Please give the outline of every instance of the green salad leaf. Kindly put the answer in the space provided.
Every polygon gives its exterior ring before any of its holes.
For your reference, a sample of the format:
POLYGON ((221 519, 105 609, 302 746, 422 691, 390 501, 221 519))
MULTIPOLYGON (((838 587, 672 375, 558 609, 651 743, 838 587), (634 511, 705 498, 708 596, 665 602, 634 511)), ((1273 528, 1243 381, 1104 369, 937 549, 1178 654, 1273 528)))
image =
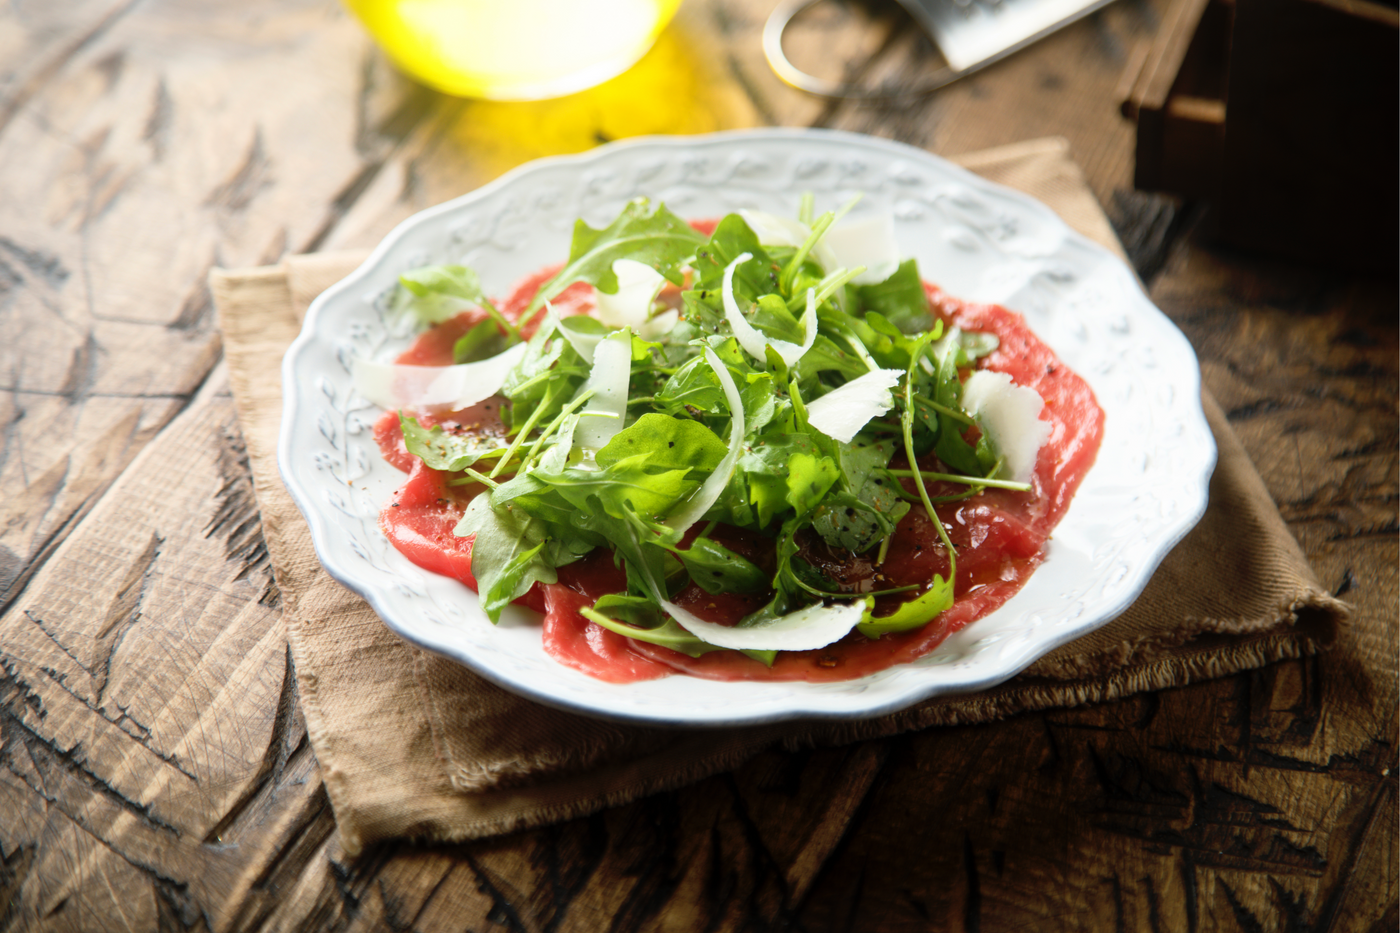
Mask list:
POLYGON ((581 219, 576 222, 568 261, 556 274, 541 286, 524 313, 523 320, 528 321, 549 301, 576 282, 587 282, 610 294, 617 292, 618 281, 612 264, 622 258, 647 264, 675 285, 683 284, 682 265, 705 239, 688 223, 660 205, 651 210, 646 199, 637 199, 629 203, 614 221, 601 230, 592 229, 581 219))

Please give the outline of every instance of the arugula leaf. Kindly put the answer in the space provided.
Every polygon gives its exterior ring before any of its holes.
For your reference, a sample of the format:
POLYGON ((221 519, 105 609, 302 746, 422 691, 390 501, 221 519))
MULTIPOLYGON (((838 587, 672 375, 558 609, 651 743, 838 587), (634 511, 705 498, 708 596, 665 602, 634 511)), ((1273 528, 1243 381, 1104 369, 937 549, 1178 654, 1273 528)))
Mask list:
POLYGON ((966 366, 971 366, 975 360, 990 354, 999 347, 999 338, 994 334, 989 332, 959 331, 958 344, 966 361, 966 366))
POLYGON ((764 591, 769 583, 769 576, 753 563, 711 539, 702 536, 696 538, 688 549, 673 552, 689 573, 691 578, 700 588, 709 593, 737 592, 742 593, 755 593, 764 591))
POLYGON ((931 587, 917 598, 902 604, 892 615, 874 618, 869 609, 855 628, 869 638, 877 638, 885 633, 906 631, 924 626, 941 613, 952 606, 954 599, 951 573, 948 579, 936 575, 931 587))
POLYGON ((832 458, 804 453, 795 453, 789 461, 786 481, 787 487, 786 502, 801 516, 806 516, 821 500, 840 477, 840 470, 832 458))
POLYGON ((749 315, 750 323, 770 338, 783 340, 801 345, 804 335, 802 326, 794 314, 788 309, 786 301, 778 294, 760 295, 749 315))
MULTIPOLYGON (((554 488, 542 481, 533 473, 521 473, 490 491, 489 496, 492 506, 499 510, 508 508, 531 515, 543 521, 549 526, 569 526, 577 509, 554 488)), ((605 539, 595 537, 590 544, 606 544, 605 539)))
POLYGON ((476 463, 481 457, 491 452, 504 449, 506 444, 502 439, 477 433, 449 434, 438 424, 427 430, 418 424, 417 420, 400 412, 399 417, 405 445, 409 453, 420 458, 430 468, 447 471, 462 471, 476 463))
POLYGON ((617 259, 629 259, 649 265, 673 284, 684 283, 680 267, 704 241, 704 237, 686 222, 661 205, 649 211, 647 200, 639 198, 629 203, 612 223, 601 230, 595 230, 580 219, 575 225, 569 260, 557 274, 541 286, 521 317, 522 324, 531 319, 545 303, 576 282, 584 281, 609 294, 617 293, 618 281, 611 267, 617 259))
POLYGON ((423 266, 401 274, 399 281, 410 297, 405 304, 424 324, 435 324, 448 320, 463 311, 467 304, 480 304, 487 300, 477 274, 469 268, 458 265, 423 266))
POLYGON ((786 402, 781 402, 775 397, 774 384, 771 375, 764 373, 754 373, 747 376, 746 384, 739 390, 744 409, 747 433, 751 435, 760 432, 776 418, 781 416, 786 406, 786 402))
MULTIPOLYGON (((963 438, 961 432, 966 426, 947 414, 938 413, 939 430, 934 450, 940 459, 957 473, 968 475, 983 475, 983 470, 972 445, 963 438)), ((937 368, 937 382, 933 400, 946 408, 959 410, 962 390, 957 364, 960 354, 957 341, 953 339, 940 357, 937 368)))
POLYGON ((473 362, 494 356, 506 350, 506 338, 501 332, 495 321, 488 319, 480 322, 455 342, 453 348, 453 362, 457 364, 473 362))
POLYGON ((417 297, 440 295, 456 297, 468 302, 479 303, 486 297, 477 274, 469 268, 459 265, 422 266, 400 275, 400 283, 417 297))
POLYGON ((610 515, 597 504, 575 510, 569 522, 573 527, 602 537, 623 559, 630 587, 635 592, 643 594, 656 604, 669 596, 663 587, 668 576, 667 565, 670 553, 659 547, 643 545, 643 535, 654 538, 656 525, 633 513, 620 518, 610 515))
POLYGON ((912 258, 904 261, 890 277, 880 283, 855 287, 857 303, 864 312, 877 312, 903 334, 910 335, 929 330, 933 322, 933 317, 916 261, 912 258))
POLYGON ((742 307, 757 301, 760 296, 777 291, 777 265, 747 223, 738 214, 729 214, 719 222, 709 240, 696 250, 694 264, 696 282, 692 287, 701 301, 718 312, 719 319, 724 319, 720 293, 723 274, 728 265, 745 252, 753 257, 737 267, 733 281, 734 294, 742 307))
POLYGON ((544 523, 533 517, 509 508, 499 510, 492 508, 487 496, 477 496, 469 505, 455 532, 458 536, 476 535, 472 550, 472 574, 477 579, 482 607, 493 623, 498 623, 501 611, 513 600, 525 594, 535 582, 557 583, 555 567, 544 557, 544 523))
POLYGON ((676 504, 698 486, 698 482, 686 478, 689 470, 684 468, 649 472, 649 458, 645 453, 626 457, 597 470, 570 467, 553 474, 538 468, 531 474, 534 478, 550 486, 575 508, 582 510, 600 507, 606 514, 617 519, 627 519, 632 513, 659 523, 676 504))
POLYGON ((886 487, 873 501, 845 491, 834 492, 827 495, 812 513, 812 527, 829 543, 858 554, 866 551, 894 531, 896 524, 909 510, 909 505, 886 487))
MULTIPOLYGON (((848 381, 865 374, 870 369, 844 345, 833 340, 825 334, 819 334, 813 345, 797 364, 797 372, 800 379, 804 381, 820 373, 833 372, 848 381)), ((881 368, 903 368, 908 363, 890 366, 884 358, 879 360, 881 368)))
POLYGON ((810 457, 818 451, 810 435, 769 431, 759 438, 739 457, 735 474, 747 484, 747 498, 755 510, 758 527, 766 527, 775 515, 787 508, 789 463, 797 454, 805 454, 810 457))
POLYGON ((617 593, 601 595, 592 607, 595 611, 606 615, 611 619, 623 622, 639 628, 650 629, 662 624, 665 618, 659 606, 644 597, 617 593))
POLYGON ((468 267, 457 265, 424 266, 404 273, 398 281, 411 297, 405 304, 423 323, 434 324, 450 319, 463 310, 463 302, 476 305, 485 310, 500 330, 506 334, 508 344, 518 342, 523 339, 516 325, 505 318, 493 305, 484 292, 478 275, 468 267))
POLYGON ((691 409, 701 412, 721 412, 725 410, 724 394, 713 372, 702 356, 696 356, 684 364, 671 375, 655 397, 655 403, 666 412, 677 416, 691 409))
POLYGON ((858 493, 872 480, 876 486, 882 486, 889 481, 884 478, 884 473, 894 453, 895 443, 892 438, 876 441, 863 441, 858 439, 842 447, 839 452, 840 464, 847 488, 858 493))
POLYGON ((828 543, 846 548, 854 553, 862 553, 893 532, 896 524, 910 509, 897 493, 898 483, 886 470, 894 449, 893 439, 877 442, 857 442, 841 447, 839 458, 845 490, 829 494, 812 514, 812 526, 828 543))
POLYGON ((511 400, 510 424, 513 431, 527 423, 541 404, 547 401, 550 405, 538 420, 552 421, 587 379, 591 369, 565 339, 558 339, 556 329, 548 321, 528 343, 525 355, 505 380, 500 393, 511 400))
POLYGON ((708 473, 714 470, 727 452, 726 444, 702 424, 658 413, 647 413, 613 437, 596 455, 596 462, 602 467, 610 467, 632 457, 644 456, 642 463, 647 471, 692 470, 708 473))

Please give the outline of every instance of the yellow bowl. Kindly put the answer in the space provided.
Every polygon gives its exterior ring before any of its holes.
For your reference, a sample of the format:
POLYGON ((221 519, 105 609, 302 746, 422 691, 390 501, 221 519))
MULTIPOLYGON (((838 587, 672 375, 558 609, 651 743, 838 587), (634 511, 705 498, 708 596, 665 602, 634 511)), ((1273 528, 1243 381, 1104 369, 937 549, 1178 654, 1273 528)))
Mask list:
POLYGON ((563 96, 592 86, 625 71, 645 53, 674 14, 681 0, 344 0, 398 67, 429 86, 453 95, 498 100, 532 100, 563 96))

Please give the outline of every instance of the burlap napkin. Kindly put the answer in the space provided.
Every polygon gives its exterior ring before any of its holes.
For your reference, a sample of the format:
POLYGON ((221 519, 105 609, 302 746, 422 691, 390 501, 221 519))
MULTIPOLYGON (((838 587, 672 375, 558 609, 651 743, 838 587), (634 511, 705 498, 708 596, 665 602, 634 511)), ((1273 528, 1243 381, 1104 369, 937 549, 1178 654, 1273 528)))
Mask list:
MULTIPOLYGON (((399 640, 361 599, 339 585, 320 567, 305 524, 278 477, 275 450, 282 402, 278 374, 281 359, 313 297, 356 267, 362 254, 294 256, 278 266, 211 274, 238 411, 249 452, 267 543, 282 592, 304 713, 346 851, 353 854, 368 842, 396 836, 465 840, 568 819, 733 768, 766 747, 840 743, 931 726, 989 721, 1021 711, 1068 706, 1178 685, 1316 651, 1332 640, 1347 608, 1320 588, 1245 453, 1211 397, 1204 404, 1220 450, 1206 518, 1167 558, 1139 600, 1115 622, 1052 653, 1001 687, 971 696, 939 699, 882 719, 844 723, 804 723, 719 731, 685 731, 617 725, 542 707, 496 687, 454 663, 399 640)), ((1049 138, 971 155, 956 160, 980 175, 1027 192, 1052 206, 1073 228, 1118 251, 1117 239, 1062 140, 1049 138)))

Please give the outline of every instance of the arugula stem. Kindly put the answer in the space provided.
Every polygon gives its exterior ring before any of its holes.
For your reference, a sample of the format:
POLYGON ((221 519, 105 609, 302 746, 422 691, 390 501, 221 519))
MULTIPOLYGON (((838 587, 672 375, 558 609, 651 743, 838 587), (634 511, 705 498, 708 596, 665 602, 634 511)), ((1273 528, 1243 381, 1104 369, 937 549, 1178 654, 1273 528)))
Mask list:
POLYGON ((506 450, 505 454, 488 475, 492 478, 496 477, 510 460, 523 442, 532 432, 536 424, 553 400, 554 387, 550 387, 541 403, 533 410, 522 427, 517 433, 515 438, 506 450))
POLYGON ((566 418, 595 395, 596 390, 589 390, 567 404, 545 429, 524 457, 521 463, 526 464, 533 463, 542 446, 560 427, 566 418))
MULTIPOLYGON (((858 266, 850 269, 840 269, 827 275, 815 287, 815 302, 818 306, 839 289, 867 270, 866 266, 858 266)), ((790 310, 795 312, 805 308, 805 292, 788 298, 787 305, 790 310)))
POLYGON ((791 292, 793 282, 798 271, 809 254, 816 244, 835 220, 837 215, 832 212, 826 212, 812 224, 811 232, 790 259, 780 275, 780 285, 784 291, 791 292))
POLYGON ((511 322, 487 299, 483 296, 480 300, 480 305, 495 322, 498 326, 503 328, 512 339, 512 343, 524 342, 524 338, 516 325, 511 322))
POLYGON ((490 489, 494 489, 501 485, 487 476, 482 474, 475 470, 467 467, 463 472, 472 479, 490 489))
POLYGON ((898 594, 903 592, 907 592, 921 588, 919 584, 913 584, 868 592, 837 592, 822 590, 807 583, 794 573, 789 576, 799 587, 812 594, 829 599, 863 599, 867 597, 873 597, 898 594))
POLYGON ((789 399, 792 405, 799 429, 805 430, 808 424, 808 417, 806 407, 801 397, 797 381, 794 377, 789 384, 789 399))
POLYGON ((799 221, 804 224, 810 225, 814 210, 814 204, 815 200, 813 192, 807 191, 802 194, 799 208, 798 217, 799 221))
POLYGON ((589 372, 578 367, 560 367, 557 363, 511 389, 512 396, 518 396, 531 387, 540 382, 562 376, 579 375, 587 376, 589 372))
POLYGON ((819 304, 825 300, 856 277, 866 271, 867 267, 863 266, 857 266, 828 276, 820 282, 816 295, 816 302, 819 304))
POLYGON ((842 335, 851 347, 853 351, 861 360, 866 365, 869 370, 873 371, 880 368, 879 365, 870 354, 868 350, 858 336, 852 333, 842 333, 842 335))
POLYGON ((1030 491, 1032 487, 1029 483, 1021 483, 1007 480, 925 471, 918 471, 890 469, 889 474, 897 478, 916 478, 921 484, 923 479, 928 479, 932 481, 945 481, 968 485, 990 487, 1022 492, 1030 491))
POLYGON ((974 419, 957 409, 951 408, 925 398, 921 396, 915 396, 916 403, 957 420, 968 425, 976 424, 974 419))
MULTIPOLYGON (((981 493, 985 488, 981 486, 974 486, 960 493, 944 496, 931 497, 931 501, 935 504, 944 504, 952 502, 963 501, 981 493)), ((920 497, 915 493, 911 493, 899 486, 896 493, 902 500, 913 502, 921 502, 920 497)))
POLYGON ((518 326, 523 329, 528 326, 537 314, 545 308, 551 298, 556 296, 557 292, 541 298, 561 276, 564 270, 562 269, 540 286, 526 311, 522 313, 518 319, 518 326))
POLYGON ((863 192, 857 192, 846 204, 836 211, 833 217, 833 223, 840 220, 856 206, 863 199, 863 192))
MULTIPOLYGON (((929 338, 926 334, 917 346, 905 375, 904 398, 905 405, 901 415, 905 453, 910 464, 916 463, 913 442, 913 370, 929 338)), ((948 552, 950 564, 948 581, 951 585, 956 580, 956 552, 938 515, 928 494, 923 477, 923 471, 910 471, 915 481, 921 500, 943 543, 948 552)))

